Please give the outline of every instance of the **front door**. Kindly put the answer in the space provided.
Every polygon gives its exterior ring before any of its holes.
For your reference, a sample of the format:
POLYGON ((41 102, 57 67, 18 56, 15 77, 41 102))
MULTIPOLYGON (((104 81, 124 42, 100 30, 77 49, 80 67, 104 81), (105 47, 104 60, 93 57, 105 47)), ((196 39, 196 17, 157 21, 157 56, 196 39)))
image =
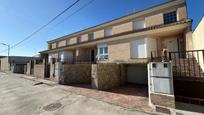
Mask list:
POLYGON ((95 50, 93 50, 95 49, 91 50, 91 61, 92 63, 95 62, 95 50))
POLYGON ((168 49, 170 52, 174 51, 178 51, 178 42, 177 38, 168 38, 170 39, 165 39, 163 43, 164 44, 164 48, 168 49))

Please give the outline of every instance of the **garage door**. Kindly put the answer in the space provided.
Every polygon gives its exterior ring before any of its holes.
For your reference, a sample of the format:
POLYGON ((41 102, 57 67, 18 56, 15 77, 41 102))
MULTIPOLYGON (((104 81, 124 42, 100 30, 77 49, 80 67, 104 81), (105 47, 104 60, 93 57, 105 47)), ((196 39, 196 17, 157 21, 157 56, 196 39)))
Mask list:
POLYGON ((147 85, 148 83, 148 78, 147 69, 147 65, 145 64, 136 64, 132 65, 128 65, 127 68, 127 72, 128 82, 131 83, 139 84, 143 85, 147 85))

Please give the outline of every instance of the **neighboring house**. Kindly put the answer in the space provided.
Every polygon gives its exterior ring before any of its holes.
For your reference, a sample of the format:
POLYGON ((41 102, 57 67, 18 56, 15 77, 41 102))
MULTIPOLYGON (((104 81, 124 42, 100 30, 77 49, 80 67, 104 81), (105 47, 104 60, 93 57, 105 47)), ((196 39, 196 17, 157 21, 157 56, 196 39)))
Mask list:
POLYGON ((0 58, 6 57, 4 56, 0 56, 0 58))
MULTIPOLYGON (((193 33, 192 45, 191 46, 192 50, 204 50, 204 45, 203 46, 204 40, 204 18, 203 16, 199 23, 195 29, 193 33)), ((204 59, 203 61, 204 57, 204 51, 203 51, 202 55, 200 52, 199 55, 200 60, 198 61, 201 63, 199 63, 202 68, 203 71, 204 69, 204 59)))
POLYGON ((204 49, 204 44, 203 46, 204 40, 204 18, 203 16, 199 23, 195 29, 193 33, 193 49, 196 50, 204 49))
MULTIPOLYGON (((191 29, 192 24, 192 20, 187 17, 186 0, 172 0, 172 1, 144 10, 137 12, 131 14, 99 25, 55 39, 48 42, 48 50, 40 52, 44 59, 42 67, 46 71, 41 74, 45 78, 54 79, 64 83, 90 83, 93 88, 105 90, 117 86, 127 83, 131 83, 143 85, 148 85, 147 68, 147 64, 151 61, 168 61, 172 63, 173 69, 173 80, 175 99, 173 97, 172 101, 176 100, 199 104, 203 103, 204 94, 202 93, 204 88, 204 79, 203 64, 204 48, 202 44, 203 38, 203 19, 193 33, 191 29), (60 64, 61 61, 62 67, 60 64)), ((161 104, 168 103, 168 97, 166 101, 161 101, 161 104)), ((156 100, 160 100, 159 96, 156 100)), ((164 69, 166 67, 164 63, 164 69)))
POLYGON ((4 57, 0 59, 1 61, 1 68, 0 66, 1 71, 12 71, 14 73, 22 73, 22 74, 26 73, 26 66, 28 61, 33 59, 33 57, 29 57, 15 56, 10 56, 8 60, 8 57, 4 57))
MULTIPOLYGON (((1 64, 1 58, 4 58, 6 56, 0 56, 0 66, 1 64)), ((0 72, 1 70, 1 65, 0 67, 0 72)))
POLYGON ((164 49, 168 49, 170 51, 176 51, 185 50, 188 45, 186 42, 186 34, 190 31, 192 21, 189 19, 187 19, 187 15, 186 6, 185 0, 176 0, 156 6, 151 8, 128 15, 90 28, 56 39, 48 41, 48 50, 40 52, 43 54, 47 54, 50 60, 53 58, 63 62, 72 64, 83 63, 147 63, 151 57, 151 51, 159 51, 164 49))
MULTIPOLYGON (((55 62, 61 62, 64 64, 70 64, 74 65, 81 64, 125 64, 125 73, 127 81, 131 83, 147 84, 147 63, 154 57, 161 57, 161 53, 163 49, 167 49, 169 52, 178 51, 185 51, 189 46, 188 40, 192 40, 192 36, 190 36, 191 30, 192 20, 187 18, 186 4, 185 0, 174 0, 148 9, 137 12, 131 14, 108 22, 77 32, 49 41, 48 42, 48 50, 40 52, 45 59, 45 65, 46 63, 45 70, 50 72, 48 74, 44 74, 44 78, 57 76, 56 71, 55 62)), ((80 72, 81 68, 76 70, 76 71, 80 72)), ((72 70, 69 68, 70 71, 74 71, 72 70)), ((69 75, 72 75, 70 72, 69 75)))

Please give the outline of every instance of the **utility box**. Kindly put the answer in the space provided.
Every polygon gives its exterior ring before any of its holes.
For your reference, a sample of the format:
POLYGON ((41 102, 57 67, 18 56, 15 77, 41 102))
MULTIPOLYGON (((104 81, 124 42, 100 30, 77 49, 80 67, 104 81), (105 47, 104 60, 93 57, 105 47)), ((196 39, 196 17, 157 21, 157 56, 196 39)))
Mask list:
POLYGON ((171 62, 150 62, 148 65, 148 81, 149 95, 149 99, 150 105, 152 105, 156 107, 158 107, 158 106, 174 108, 175 106, 174 88, 173 87, 173 75, 172 66, 171 62))
POLYGON ((163 62, 153 62, 149 64, 149 74, 150 88, 151 92, 157 93, 170 94, 174 94, 173 87, 173 78, 172 67, 171 63, 163 62))

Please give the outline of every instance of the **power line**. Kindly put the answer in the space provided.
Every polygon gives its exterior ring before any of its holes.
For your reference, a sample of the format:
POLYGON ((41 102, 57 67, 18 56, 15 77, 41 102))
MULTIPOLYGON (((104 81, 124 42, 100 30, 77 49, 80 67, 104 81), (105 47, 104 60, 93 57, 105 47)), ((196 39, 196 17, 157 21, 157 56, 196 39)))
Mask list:
MULTIPOLYGON (((53 27, 49 29, 52 29, 56 27, 62 23, 66 21, 74 15, 80 11, 87 7, 96 0, 91 0, 85 4, 77 10, 66 17, 64 19, 53 26, 51 26, 53 27)), ((29 42, 29 41, 28 40, 28 42, 29 42)))
POLYGON ((92 0, 90 1, 82 6, 82 7, 77 10, 71 14, 61 21, 54 26, 54 27, 64 22, 69 18, 80 11, 88 6, 93 2, 96 0, 92 0))
MULTIPOLYGON (((25 38, 19 42, 10 47, 10 49, 12 49, 17 46, 21 44, 22 43, 36 34, 46 27, 51 23, 54 21, 63 14, 71 8, 81 0, 76 0, 76 1, 61 12, 52 19, 47 23, 42 26, 38 29, 25 38)), ((8 49, 1 51, 0 53, 7 51, 8 49)))

